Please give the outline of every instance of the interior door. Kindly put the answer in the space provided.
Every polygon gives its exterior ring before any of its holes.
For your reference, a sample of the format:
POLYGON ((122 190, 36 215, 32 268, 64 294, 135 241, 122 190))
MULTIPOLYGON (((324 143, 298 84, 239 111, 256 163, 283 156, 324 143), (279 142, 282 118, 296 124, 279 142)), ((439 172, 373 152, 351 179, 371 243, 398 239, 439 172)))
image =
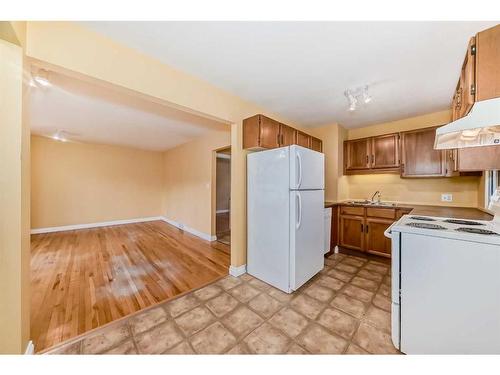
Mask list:
POLYGON ((324 260, 324 194, 323 190, 309 190, 305 191, 290 191, 290 231, 291 235, 290 242, 290 285, 292 290, 296 290, 323 268, 324 260))
POLYGON ((314 151, 295 145, 290 146, 290 189, 295 190, 324 189, 324 154, 314 151))

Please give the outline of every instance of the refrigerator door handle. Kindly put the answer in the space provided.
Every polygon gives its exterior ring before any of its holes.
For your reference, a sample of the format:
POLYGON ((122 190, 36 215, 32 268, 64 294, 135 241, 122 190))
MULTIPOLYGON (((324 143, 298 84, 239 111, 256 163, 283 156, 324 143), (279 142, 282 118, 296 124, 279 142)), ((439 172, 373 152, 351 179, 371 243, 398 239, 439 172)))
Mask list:
POLYGON ((299 192, 296 192, 297 201, 298 205, 297 204, 298 212, 298 219, 296 223, 296 229, 299 229, 301 225, 302 217, 302 201, 301 196, 299 192))
POLYGON ((302 160, 299 152, 297 151, 296 150, 296 155, 298 167, 298 176, 297 189, 301 186, 302 180, 302 160))

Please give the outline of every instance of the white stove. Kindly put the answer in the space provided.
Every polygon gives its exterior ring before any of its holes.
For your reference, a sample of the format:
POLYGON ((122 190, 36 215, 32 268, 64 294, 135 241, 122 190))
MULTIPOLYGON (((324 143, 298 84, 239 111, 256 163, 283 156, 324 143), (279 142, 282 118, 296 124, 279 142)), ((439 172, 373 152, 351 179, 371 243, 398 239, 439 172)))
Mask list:
MULTIPOLYGON (((496 215, 494 221, 468 220, 410 215, 405 215, 385 232, 392 240, 392 339, 395 346, 404 353, 411 354, 500 354, 500 215, 496 215)), ((493 207, 494 212, 499 212, 500 194, 499 190, 498 199, 493 207)))
POLYGON ((442 237, 485 243, 500 244, 500 223, 494 221, 474 220, 426 216, 406 215, 390 227, 388 231, 397 231, 403 233, 409 233, 420 234, 429 236, 442 237))

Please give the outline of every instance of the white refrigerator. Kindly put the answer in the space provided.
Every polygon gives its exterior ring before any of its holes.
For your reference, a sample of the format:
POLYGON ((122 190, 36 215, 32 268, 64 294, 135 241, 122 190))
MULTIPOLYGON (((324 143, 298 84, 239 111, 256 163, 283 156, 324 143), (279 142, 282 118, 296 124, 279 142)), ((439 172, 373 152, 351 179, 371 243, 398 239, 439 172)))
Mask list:
POLYGON ((296 290, 322 269, 324 264, 324 154, 296 145, 248 154, 247 159, 247 272, 267 283, 288 293, 296 290))

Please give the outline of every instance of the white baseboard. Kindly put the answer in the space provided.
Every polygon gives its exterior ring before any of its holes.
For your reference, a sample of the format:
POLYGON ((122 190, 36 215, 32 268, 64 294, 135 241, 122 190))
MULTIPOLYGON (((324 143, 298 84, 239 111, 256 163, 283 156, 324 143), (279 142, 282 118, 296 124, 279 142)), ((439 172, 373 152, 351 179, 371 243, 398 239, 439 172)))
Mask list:
POLYGON ((238 277, 246 273, 246 264, 239 266, 236 267, 231 265, 229 269, 229 274, 235 277, 238 277))
POLYGON ((211 235, 186 226, 185 225, 174 220, 169 219, 163 216, 162 220, 178 228, 187 232, 203 239, 210 242, 215 241, 216 241, 217 237, 215 235, 211 235))
POLYGON ((226 210, 217 210, 216 212, 217 214, 222 213, 228 213, 231 211, 228 209, 224 209, 226 210))
POLYGON ((338 246, 335 246, 334 251, 334 253, 339 253, 339 249, 338 246))
POLYGON ((83 224, 71 225, 55 227, 39 228, 31 229, 31 234, 36 234, 56 232, 92 228, 108 226, 127 224, 134 223, 146 222, 151 221, 162 220, 164 219, 160 216, 156 217, 139 218, 121 220, 102 222, 83 224))
POLYGON ((35 353, 35 349, 33 341, 30 340, 28 343, 24 354, 27 355, 33 355, 35 353))

